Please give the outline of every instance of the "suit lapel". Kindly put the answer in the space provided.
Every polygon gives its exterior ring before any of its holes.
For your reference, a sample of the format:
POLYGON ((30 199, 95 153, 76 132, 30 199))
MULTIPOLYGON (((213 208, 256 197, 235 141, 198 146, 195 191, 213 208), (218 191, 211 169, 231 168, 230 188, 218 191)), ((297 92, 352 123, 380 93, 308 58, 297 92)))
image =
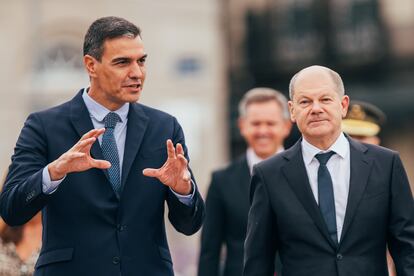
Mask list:
POLYGON ((296 195, 299 200, 302 204, 304 208, 308 213, 315 223, 317 227, 323 235, 333 248, 336 248, 337 246, 330 237, 326 226, 314 196, 311 189, 305 166, 303 160, 301 146, 301 139, 296 144, 289 149, 285 151, 284 157, 289 161, 286 164, 282 169, 289 183, 296 195))
POLYGON ((128 117, 127 130, 123 162, 122 173, 122 179, 121 186, 123 190, 123 188, 129 173, 132 164, 141 145, 148 123, 148 118, 145 114, 140 105, 136 103, 131 103, 128 117))
MULTIPOLYGON (((86 133, 94 128, 93 124, 91 120, 90 115, 84 102, 82 97, 83 89, 78 92, 78 94, 71 100, 71 112, 70 117, 73 125, 79 136, 79 139, 86 133)), ((98 140, 93 145, 91 149, 91 156, 96 159, 104 160, 104 158, 98 140)), ((107 178, 109 182, 109 176, 106 170, 102 170, 107 178)))
POLYGON ((348 138, 350 145, 350 184, 346 212, 340 241, 342 241, 345 235, 348 230, 356 211, 364 192, 367 184, 370 171, 371 167, 371 161, 367 159, 364 153, 367 151, 367 148, 362 144, 356 142, 349 138, 348 138))
POLYGON ((246 201, 247 202, 249 202, 250 184, 250 179, 251 177, 248 165, 246 156, 245 155, 239 159, 238 164, 236 176, 238 177, 238 179, 237 183, 240 183, 240 185, 236 185, 240 188, 241 194, 246 201))

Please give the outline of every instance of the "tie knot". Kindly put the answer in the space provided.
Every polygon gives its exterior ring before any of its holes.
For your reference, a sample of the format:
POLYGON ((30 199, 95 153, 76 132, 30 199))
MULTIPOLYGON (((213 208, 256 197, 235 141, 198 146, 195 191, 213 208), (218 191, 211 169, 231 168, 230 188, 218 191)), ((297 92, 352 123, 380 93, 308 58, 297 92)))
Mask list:
POLYGON ((105 128, 115 128, 116 124, 121 121, 121 120, 118 114, 114 112, 110 112, 105 116, 104 120, 105 128))
POLYGON ((316 153, 315 158, 319 161, 320 165, 326 165, 328 161, 331 157, 331 156, 335 154, 335 152, 333 151, 329 151, 329 152, 317 154, 316 153))

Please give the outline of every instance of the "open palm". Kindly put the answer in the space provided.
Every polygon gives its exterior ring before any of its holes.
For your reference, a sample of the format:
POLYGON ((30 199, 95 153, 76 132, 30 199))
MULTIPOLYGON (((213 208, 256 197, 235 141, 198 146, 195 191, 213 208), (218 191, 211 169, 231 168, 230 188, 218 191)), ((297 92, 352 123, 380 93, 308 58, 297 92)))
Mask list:
POLYGON ((191 191, 190 174, 187 167, 188 162, 184 155, 184 151, 182 145, 178 143, 175 149, 171 140, 169 138, 167 141, 167 152, 168 156, 166 161, 161 168, 157 169, 150 168, 144 169, 143 174, 150 177, 156 177, 159 181, 168 186, 176 192, 180 194, 186 195, 190 193, 191 191))

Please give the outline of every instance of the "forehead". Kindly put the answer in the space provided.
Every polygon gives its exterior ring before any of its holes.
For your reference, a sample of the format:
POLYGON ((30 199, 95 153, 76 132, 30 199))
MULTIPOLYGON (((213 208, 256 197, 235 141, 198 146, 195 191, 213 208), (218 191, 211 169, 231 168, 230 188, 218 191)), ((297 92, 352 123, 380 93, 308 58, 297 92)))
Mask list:
POLYGON ((297 78, 295 82, 294 89, 294 96, 310 96, 316 93, 317 94, 321 93, 325 94, 328 93, 328 94, 332 93, 337 94, 337 89, 336 85, 333 80, 331 75, 325 70, 308 70, 310 71, 305 71, 300 74, 297 78))
POLYGON ((106 39, 103 45, 104 47, 103 54, 103 58, 107 58, 124 57, 138 58, 145 54, 144 47, 142 40, 139 36, 133 38, 125 36, 115 38, 111 39, 106 39))
POLYGON ((255 118, 263 117, 267 117, 271 119, 277 119, 278 117, 282 117, 282 109, 279 103, 275 100, 269 100, 271 101, 259 102, 253 102, 247 105, 246 110, 246 117, 255 118))

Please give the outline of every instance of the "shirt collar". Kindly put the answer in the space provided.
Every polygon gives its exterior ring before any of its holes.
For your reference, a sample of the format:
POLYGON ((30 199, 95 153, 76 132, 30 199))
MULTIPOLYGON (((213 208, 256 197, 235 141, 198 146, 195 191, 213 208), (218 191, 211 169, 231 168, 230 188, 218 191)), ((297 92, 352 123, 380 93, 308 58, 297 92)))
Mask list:
MULTIPOLYGON (((248 165, 251 173, 252 173, 253 167, 255 165, 260 162, 265 160, 256 155, 253 149, 249 147, 246 152, 246 156, 248 165)), ((274 155, 283 151, 284 151, 284 147, 282 145, 274 154, 274 155)))
MULTIPOLYGON (((89 90, 85 87, 82 97, 89 112, 92 118, 93 116, 97 121, 101 122, 105 119, 104 118, 111 110, 108 109, 102 105, 97 102, 89 96, 87 92, 89 90)), ((127 118, 129 110, 129 103, 125 103, 125 104, 121 106, 118 110, 114 111, 116 113, 120 116, 121 120, 121 122, 125 122, 127 118)))
POLYGON ((348 156, 349 152, 349 142, 343 133, 341 133, 335 142, 332 144, 330 148, 326 150, 322 150, 316 147, 311 144, 304 138, 303 138, 301 143, 302 147, 302 153, 305 163, 305 165, 309 165, 312 161, 315 155, 319 153, 325 153, 323 152, 333 151, 337 154, 342 158, 346 158, 348 156))

